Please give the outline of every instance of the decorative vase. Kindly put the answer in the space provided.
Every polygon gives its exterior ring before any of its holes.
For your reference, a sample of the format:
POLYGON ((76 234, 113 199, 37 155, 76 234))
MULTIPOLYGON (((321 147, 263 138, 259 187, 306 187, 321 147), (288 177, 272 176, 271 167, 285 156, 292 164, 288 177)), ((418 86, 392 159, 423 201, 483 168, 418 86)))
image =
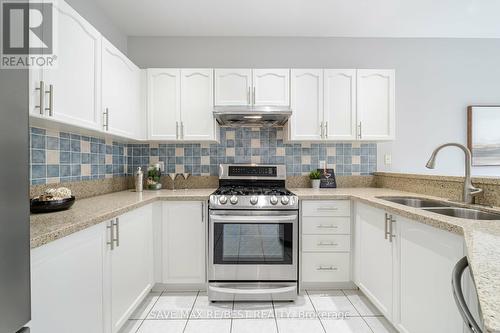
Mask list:
POLYGON ((319 189, 320 187, 320 179, 313 179, 311 180, 312 188, 315 189, 319 189))

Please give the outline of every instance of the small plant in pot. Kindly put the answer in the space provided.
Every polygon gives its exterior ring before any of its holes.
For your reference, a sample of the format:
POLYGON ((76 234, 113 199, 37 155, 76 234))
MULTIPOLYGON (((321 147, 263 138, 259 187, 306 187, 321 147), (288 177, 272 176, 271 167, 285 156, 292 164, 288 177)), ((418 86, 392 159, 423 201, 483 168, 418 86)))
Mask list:
POLYGON ((317 189, 320 187, 320 182, 321 174, 318 170, 314 170, 310 172, 309 177, 311 180, 311 182, 312 188, 317 189))

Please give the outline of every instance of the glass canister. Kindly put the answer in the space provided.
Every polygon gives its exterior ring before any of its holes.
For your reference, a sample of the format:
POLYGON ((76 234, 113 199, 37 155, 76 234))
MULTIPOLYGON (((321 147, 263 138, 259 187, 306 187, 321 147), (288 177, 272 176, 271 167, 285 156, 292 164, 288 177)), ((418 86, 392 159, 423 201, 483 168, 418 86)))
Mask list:
POLYGON ((147 181, 146 179, 147 188, 150 190, 158 190, 162 188, 161 179, 161 168, 159 163, 152 165, 148 168, 147 181))

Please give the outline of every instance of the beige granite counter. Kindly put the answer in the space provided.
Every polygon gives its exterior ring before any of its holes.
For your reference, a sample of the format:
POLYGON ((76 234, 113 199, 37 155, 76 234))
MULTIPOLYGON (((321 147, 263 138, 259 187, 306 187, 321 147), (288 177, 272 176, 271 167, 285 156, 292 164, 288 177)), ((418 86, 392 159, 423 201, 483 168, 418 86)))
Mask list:
MULTIPOLYGON (((484 324, 488 332, 500 332, 500 221, 478 221, 454 218, 427 212, 420 209, 404 206, 377 198, 381 196, 414 196, 425 197, 440 200, 444 199, 425 195, 380 188, 355 188, 317 189, 297 188, 290 190, 298 195, 300 200, 325 199, 348 199, 366 203, 404 217, 464 236, 470 266, 473 273, 483 317, 484 324)), ((123 191, 85 199, 78 200, 70 210, 56 213, 31 216, 31 247, 35 248, 55 240, 110 219, 131 210, 158 200, 206 200, 215 189, 188 189, 178 190, 145 191, 141 194, 130 191, 123 191)), ((482 209, 499 212, 500 208, 492 208, 478 207, 482 209)))

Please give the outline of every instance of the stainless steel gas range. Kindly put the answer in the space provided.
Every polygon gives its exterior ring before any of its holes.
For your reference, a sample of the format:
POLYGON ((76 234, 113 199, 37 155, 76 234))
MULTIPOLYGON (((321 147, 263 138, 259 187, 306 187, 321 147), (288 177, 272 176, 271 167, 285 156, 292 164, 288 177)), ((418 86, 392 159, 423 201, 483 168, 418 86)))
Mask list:
POLYGON ((209 281, 208 292, 209 301, 240 300, 244 301, 261 300, 294 300, 297 296, 298 262, 298 198, 285 188, 285 166, 265 165, 221 165, 219 172, 219 187, 210 197, 209 207, 208 276, 209 281))

